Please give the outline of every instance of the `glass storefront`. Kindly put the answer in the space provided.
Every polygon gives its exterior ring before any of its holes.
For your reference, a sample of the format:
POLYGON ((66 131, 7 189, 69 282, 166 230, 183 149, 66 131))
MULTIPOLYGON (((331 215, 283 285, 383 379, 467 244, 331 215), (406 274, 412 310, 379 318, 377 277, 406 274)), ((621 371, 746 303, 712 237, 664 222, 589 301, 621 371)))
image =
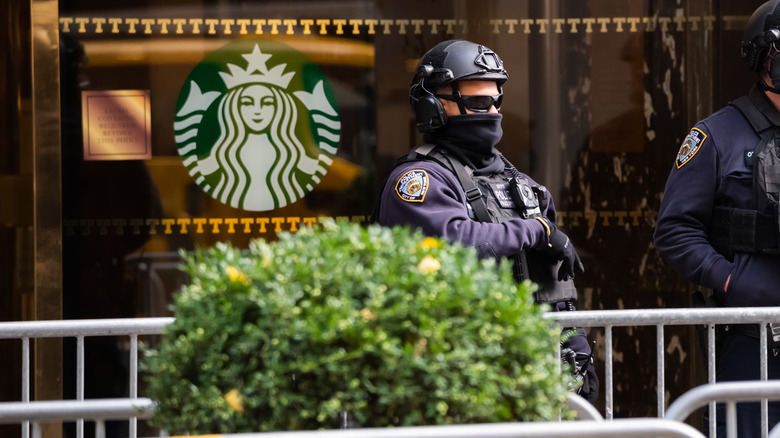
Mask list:
MULTIPOLYGON (((8 69, 23 77, 5 79, 19 97, 5 96, 2 127, 12 133, 13 142, 2 147, 0 193, 16 192, 15 203, 0 211, 3 252, 14 260, 3 269, 6 305, 2 319, 41 319, 30 295, 45 276, 33 266, 34 253, 47 250, 32 243, 39 223, 31 219, 34 204, 41 215, 41 198, 55 196, 49 212, 58 218, 60 287, 51 293, 62 299, 58 310, 63 318, 149 317, 170 315, 171 294, 187 280, 177 269, 180 252, 225 241, 242 248, 255 238, 274 239, 278 232, 295 231, 329 217, 365 223, 370 214, 376 191, 397 158, 422 141, 408 103, 408 86, 420 55, 440 41, 459 37, 481 43, 500 54, 509 73, 502 109, 504 136, 498 147, 518 168, 549 188, 560 216, 557 224, 568 233, 580 253, 587 272, 577 278, 579 309, 689 307, 692 287, 662 262, 652 244, 653 223, 676 152, 691 124, 747 91, 754 80, 739 59, 739 45, 748 15, 762 2, 692 1, 529 0, 157 1, 45 1, 8 2, 9 27, 17 31, 2 49, 7 61, 22 59, 33 67, 8 69), (41 144, 35 119, 35 83, 59 82, 59 145, 41 144), (31 59, 24 47, 36 44, 24 20, 36 25, 55 23, 57 57, 48 58, 59 78, 32 75, 47 58, 31 59), (34 160, 55 149, 60 171, 46 176, 34 160), (57 8, 57 19, 34 13, 57 8), (50 182, 33 190, 33 182, 50 182)), ((653 329, 616 336, 615 416, 655 416, 654 381, 633 377, 654 374, 653 329)), ((668 353, 681 367, 666 371, 670 398, 702 378, 697 341, 690 330, 667 333, 668 353)), ((97 370, 86 396, 121 396, 125 382, 115 382, 114 372, 123 368, 121 347, 108 340, 87 350, 97 370)), ((591 331, 598 358, 604 360, 603 332, 591 331)), ((64 373, 67 377, 69 348, 66 341, 64 373)))

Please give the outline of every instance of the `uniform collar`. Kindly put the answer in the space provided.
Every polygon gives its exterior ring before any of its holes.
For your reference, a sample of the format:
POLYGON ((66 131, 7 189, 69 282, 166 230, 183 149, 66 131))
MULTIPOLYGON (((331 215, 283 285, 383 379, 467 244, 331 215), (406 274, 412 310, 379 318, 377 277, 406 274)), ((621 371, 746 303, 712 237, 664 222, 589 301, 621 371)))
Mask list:
POLYGON ((750 90, 749 97, 753 103, 767 119, 771 123, 775 126, 780 127, 780 113, 770 100, 766 94, 760 87, 756 85, 750 90))

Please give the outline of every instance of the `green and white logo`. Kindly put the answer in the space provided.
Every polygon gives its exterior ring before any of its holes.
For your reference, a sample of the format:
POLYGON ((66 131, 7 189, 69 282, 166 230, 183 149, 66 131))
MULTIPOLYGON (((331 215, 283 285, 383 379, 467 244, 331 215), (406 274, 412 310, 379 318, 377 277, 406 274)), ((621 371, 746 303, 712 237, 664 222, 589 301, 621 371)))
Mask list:
POLYGON ((267 41, 242 42, 231 43, 209 54, 193 69, 179 94, 174 125, 176 142, 185 166, 198 185, 212 197, 232 207, 252 211, 268 211, 291 204, 313 190, 328 170, 338 147, 341 125, 335 98, 329 82, 318 66, 302 53, 283 43, 267 41))

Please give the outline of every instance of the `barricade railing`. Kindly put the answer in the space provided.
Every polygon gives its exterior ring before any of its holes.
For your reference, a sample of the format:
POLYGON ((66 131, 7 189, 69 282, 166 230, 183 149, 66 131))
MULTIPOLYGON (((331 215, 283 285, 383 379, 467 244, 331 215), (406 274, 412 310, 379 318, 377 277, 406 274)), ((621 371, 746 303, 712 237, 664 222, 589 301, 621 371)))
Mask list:
POLYGON ((650 418, 640 419, 621 419, 610 421, 547 422, 475 424, 444 426, 419 426, 382 428, 312 431, 272 432, 241 434, 235 435, 229 434, 219 436, 222 438, 238 437, 245 438, 520 438, 602 438, 606 437, 639 438, 676 437, 704 438, 702 434, 689 425, 664 419, 650 418))
MULTIPOLYGON (((613 418, 613 347, 612 328, 619 327, 656 326, 657 389, 657 410, 659 418, 664 416, 665 402, 664 361, 665 353, 664 330, 665 326, 683 325, 688 326, 703 325, 707 326, 707 345, 708 383, 715 383, 716 362, 715 357, 715 325, 732 324, 759 324, 759 337, 760 379, 766 382, 768 373, 768 348, 766 327, 768 322, 780 322, 780 307, 746 307, 742 308, 699 308, 657 309, 604 310, 547 313, 544 317, 556 320, 563 327, 603 328, 605 333, 605 353, 606 357, 604 362, 605 416, 608 420, 613 418)), ((768 407, 766 399, 761 399, 761 410, 762 436, 767 436, 768 422, 768 407)), ((715 436, 716 427, 715 402, 709 404, 711 414, 709 418, 710 436, 715 436)))
MULTIPOLYGON (((610 421, 613 417, 613 348, 612 331, 614 327, 656 326, 657 390, 658 417, 663 418, 665 408, 664 359, 665 352, 664 327, 672 325, 706 325, 708 335, 708 383, 715 383, 715 326, 723 324, 759 324, 762 328, 769 322, 780 321, 780 307, 756 308, 710 308, 611 310, 546 313, 545 317, 555 320, 563 327, 603 328, 605 332, 604 390, 606 399, 605 416, 610 421)), ((0 339, 20 339, 22 343, 22 402, 30 402, 30 338, 75 337, 77 341, 76 400, 84 400, 84 338, 91 336, 128 336, 130 340, 129 375, 129 399, 138 398, 138 336, 161 334, 165 326, 172 322, 174 318, 129 318, 124 319, 67 320, 55 321, 0 322, 0 339)), ((767 380, 767 330, 758 330, 760 335, 760 372, 761 380, 767 380)), ((767 399, 762 401, 762 430, 767 431, 767 399)), ((135 438, 137 429, 135 419, 130 420, 130 436, 135 438)), ((715 415, 710 415, 710 432, 714 437, 715 415)), ((77 423, 78 438, 83 437, 83 421, 77 423)), ((23 425, 23 437, 29 436, 29 423, 23 425)), ((709 404, 713 413, 715 403, 709 404)))
POLYGON ((604 419, 598 410, 589 402, 580 396, 572 393, 568 395, 567 404, 568 408, 574 411, 577 419, 586 420, 596 420, 603 421, 604 419))
MULTIPOLYGON (((576 436, 580 438, 631 437, 641 438, 670 437, 704 438, 702 434, 685 423, 663 419, 620 419, 607 422, 599 417, 580 421, 476 424, 436 426, 418 426, 391 428, 374 428, 308 431, 250 433, 217 435, 221 437, 264 438, 478 438, 509 438, 513 437, 548 438, 576 436)), ((105 438, 104 419, 150 418, 154 410, 154 402, 146 398, 130 399, 112 399, 77 401, 45 401, 0 403, 0 423, 16 423, 32 419, 32 438, 41 438, 40 424, 49 421, 65 422, 80 419, 88 419, 96 422, 96 438, 105 438)), ((569 400, 576 400, 576 395, 569 400)))
POLYGON ((27 422, 32 424, 32 438, 41 438, 41 424, 48 422, 80 421, 89 420, 95 422, 95 438, 105 438, 105 420, 129 420, 150 418, 154 409, 154 402, 147 398, 115 398, 113 399, 67 400, 20 402, 0 403, 0 424, 17 424, 27 422))
MULTIPOLYGON (((129 420, 150 418, 154 414, 155 404, 150 398, 115 398, 111 399, 70 400, 21 402, 0 402, 0 424, 18 424, 26 422, 32 424, 32 438, 41 438, 41 424, 46 422, 59 421, 83 421, 87 420, 96 422, 95 438, 105 438, 105 420, 129 420)), ((577 419, 585 421, 604 421, 603 417, 591 404, 576 394, 570 394, 567 403, 568 407, 575 412, 577 419)))
POLYGON ((703 385, 688 391, 672 403, 667 410, 665 418, 682 422, 695 410, 715 401, 726 402, 726 412, 727 438, 737 438, 736 402, 770 400, 780 400, 780 381, 741 381, 739 382, 725 382, 703 385))
MULTIPOLYGON (((75 337, 77 342, 76 349, 76 400, 84 400, 84 372, 85 368, 84 351, 84 337, 103 336, 126 336, 130 339, 129 364, 129 399, 138 398, 138 336, 161 334, 164 327, 172 322, 174 318, 128 318, 126 319, 108 319, 41 321, 5 322, 0 323, 0 339, 18 339, 22 341, 22 389, 21 399, 23 403, 30 402, 31 373, 30 366, 30 340, 40 338, 62 338, 75 337)), ((137 434, 137 418, 129 418, 130 437, 135 438, 137 434)), ((84 420, 76 420, 77 438, 84 438, 84 420)), ((30 423, 25 421, 22 425, 22 438, 28 438, 30 423)))

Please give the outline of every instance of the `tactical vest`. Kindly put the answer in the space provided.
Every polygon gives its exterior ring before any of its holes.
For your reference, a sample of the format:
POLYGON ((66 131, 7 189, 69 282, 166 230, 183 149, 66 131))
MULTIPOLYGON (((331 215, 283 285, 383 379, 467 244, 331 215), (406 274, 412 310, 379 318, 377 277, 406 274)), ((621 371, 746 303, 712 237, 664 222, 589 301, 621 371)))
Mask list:
POLYGON ((742 96, 730 104, 739 110, 748 121, 760 139, 758 144, 752 154, 753 180, 753 197, 757 206, 756 210, 717 206, 713 214, 710 236, 713 246, 724 255, 731 256, 735 253, 767 254, 780 255, 780 243, 777 236, 780 235, 780 213, 778 209, 780 196, 780 128, 768 120, 763 111, 773 110, 763 96, 752 89, 750 96, 742 96))
MULTIPOLYGON (((547 190, 542 186, 532 187, 526 179, 502 156, 511 178, 504 174, 484 175, 474 175, 472 170, 442 149, 430 144, 425 144, 416 148, 397 163, 420 160, 432 160, 453 172, 463 187, 468 201, 469 216, 475 221, 497 223, 516 218, 530 219, 541 214, 547 206, 547 190), (515 179, 517 190, 513 191, 512 177, 515 179)), ((562 263, 549 255, 535 250, 524 250, 512 256, 514 277, 516 281, 530 280, 538 285, 538 289, 534 294, 536 301, 542 303, 572 302, 577 299, 577 292, 572 280, 557 281, 557 273, 562 263)))

